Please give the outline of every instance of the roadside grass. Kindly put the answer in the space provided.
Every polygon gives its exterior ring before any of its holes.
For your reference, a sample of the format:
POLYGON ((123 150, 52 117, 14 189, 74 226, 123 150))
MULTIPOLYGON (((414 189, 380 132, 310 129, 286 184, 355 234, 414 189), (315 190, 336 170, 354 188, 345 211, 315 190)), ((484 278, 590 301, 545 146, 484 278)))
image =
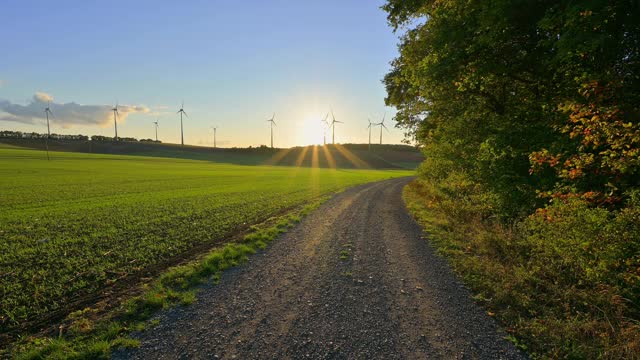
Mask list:
POLYGON ((637 271, 640 259, 637 247, 640 230, 640 209, 631 205, 628 209, 617 214, 572 203, 547 208, 544 213, 533 215, 521 223, 508 227, 482 219, 477 204, 472 201, 456 199, 427 181, 417 180, 405 187, 403 195, 407 207, 424 229, 431 245, 448 260, 454 270, 473 291, 475 300, 484 306, 490 316, 496 316, 508 333, 507 339, 534 358, 569 358, 640 359, 640 275, 637 271))
POLYGON ((96 317, 95 312, 90 308, 72 313, 66 320, 66 331, 62 331, 56 336, 28 338, 13 347, 13 356, 19 360, 54 359, 96 359, 109 358, 113 348, 133 348, 139 346, 139 341, 129 337, 131 332, 142 331, 157 326, 160 321, 151 318, 159 311, 175 306, 188 305, 195 301, 200 286, 207 284, 217 284, 223 271, 244 263, 256 252, 265 248, 281 234, 293 227, 330 197, 324 196, 288 214, 273 218, 262 224, 252 226, 251 231, 236 242, 231 242, 210 252, 200 260, 168 269, 150 284, 144 286, 144 292, 140 295, 129 299, 109 313, 96 317))

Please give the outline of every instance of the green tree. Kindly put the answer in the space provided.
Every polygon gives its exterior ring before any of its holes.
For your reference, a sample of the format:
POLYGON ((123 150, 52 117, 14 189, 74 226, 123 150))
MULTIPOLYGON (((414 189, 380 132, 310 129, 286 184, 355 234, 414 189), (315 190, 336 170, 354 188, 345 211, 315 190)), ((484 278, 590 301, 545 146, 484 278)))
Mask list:
POLYGON ((637 151, 629 148, 623 153, 614 149, 628 145, 637 150, 639 35, 638 22, 634 20, 640 18, 638 1, 618 1, 448 0, 389 0, 385 6, 390 26, 405 31, 399 47, 401 55, 392 62, 393 67, 384 80, 388 93, 386 103, 399 109, 396 118, 399 125, 424 146, 426 158, 425 176, 440 180, 450 171, 461 172, 487 194, 496 215, 508 219, 527 214, 543 203, 537 193, 602 190, 604 184, 611 183, 618 194, 637 185, 637 151), (601 159, 589 164, 594 168, 611 165, 619 170, 600 172, 578 186, 567 186, 566 181, 579 179, 563 173, 580 166, 599 150, 601 159), (612 141, 605 150, 585 144, 581 126, 590 127, 592 134, 599 132, 612 141), (595 82, 618 95, 597 102, 588 92, 595 82), (585 106, 609 125, 586 124, 585 106), (556 166, 540 166, 560 159, 574 161, 561 170, 556 166), (610 164, 611 150, 619 161, 617 165, 610 164), (624 179, 618 179, 622 171, 624 179))

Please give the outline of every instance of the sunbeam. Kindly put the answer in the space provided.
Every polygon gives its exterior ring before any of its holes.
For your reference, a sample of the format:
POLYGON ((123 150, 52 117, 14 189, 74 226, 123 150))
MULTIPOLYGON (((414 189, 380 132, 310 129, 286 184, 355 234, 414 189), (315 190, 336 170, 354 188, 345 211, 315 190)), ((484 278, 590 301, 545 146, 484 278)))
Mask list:
POLYGON ((335 144, 335 149, 350 162, 357 168, 361 169, 370 168, 369 164, 368 164, 359 158, 354 154, 343 146, 339 144, 335 144))
POLYGON ((322 146, 323 153, 326 159, 327 165, 330 168, 336 168, 336 162, 331 153, 328 149, 328 146, 326 145, 324 146, 322 146))

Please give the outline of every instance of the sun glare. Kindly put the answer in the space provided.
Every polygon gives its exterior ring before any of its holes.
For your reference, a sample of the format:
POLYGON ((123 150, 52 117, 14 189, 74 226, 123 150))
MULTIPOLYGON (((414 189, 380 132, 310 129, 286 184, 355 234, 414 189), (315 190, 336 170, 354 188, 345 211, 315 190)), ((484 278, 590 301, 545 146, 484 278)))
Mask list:
POLYGON ((296 144, 301 145, 316 145, 323 144, 323 137, 325 129, 323 123, 321 122, 322 116, 318 114, 313 114, 305 116, 305 117, 298 127, 297 132, 296 144))

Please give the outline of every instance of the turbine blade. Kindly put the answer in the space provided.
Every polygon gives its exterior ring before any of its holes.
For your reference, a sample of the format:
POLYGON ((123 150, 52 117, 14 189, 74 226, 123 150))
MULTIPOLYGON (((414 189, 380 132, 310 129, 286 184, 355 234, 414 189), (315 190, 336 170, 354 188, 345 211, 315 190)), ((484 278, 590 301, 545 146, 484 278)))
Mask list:
POLYGON ((182 111, 187 118, 189 118, 189 117, 186 112, 187 111, 182 110, 184 111, 182 111))

